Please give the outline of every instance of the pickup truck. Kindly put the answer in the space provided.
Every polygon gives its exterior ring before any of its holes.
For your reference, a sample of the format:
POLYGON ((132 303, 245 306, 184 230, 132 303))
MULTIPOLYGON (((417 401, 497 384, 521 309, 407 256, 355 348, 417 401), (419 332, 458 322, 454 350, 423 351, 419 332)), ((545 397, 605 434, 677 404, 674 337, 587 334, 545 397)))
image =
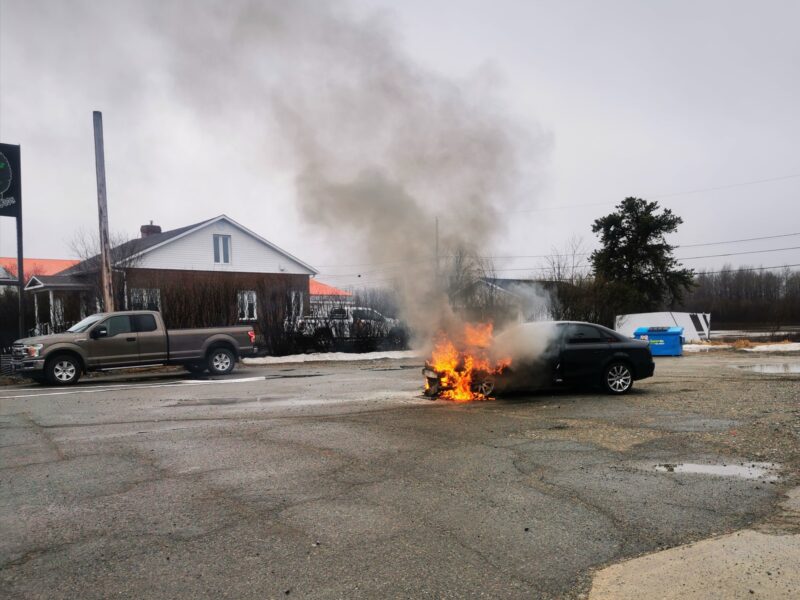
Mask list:
POLYGON ((160 313, 151 311, 127 311, 94 314, 84 319, 63 333, 27 338, 16 341, 12 347, 12 372, 29 377, 41 383, 48 382, 54 385, 70 385, 76 383, 84 372, 108 369, 168 364, 179 364, 195 374, 207 370, 212 374, 218 375, 231 373, 238 359, 254 352, 255 331, 250 326, 238 326, 192 329, 166 330, 160 313))
POLYGON ((350 344, 365 348, 375 347, 379 345, 392 348, 402 348, 406 346, 408 338, 408 332, 405 326, 397 319, 386 317, 373 309, 365 307, 339 306, 315 315, 304 317, 288 325, 300 342, 311 342, 319 351, 330 351, 336 346, 350 344))

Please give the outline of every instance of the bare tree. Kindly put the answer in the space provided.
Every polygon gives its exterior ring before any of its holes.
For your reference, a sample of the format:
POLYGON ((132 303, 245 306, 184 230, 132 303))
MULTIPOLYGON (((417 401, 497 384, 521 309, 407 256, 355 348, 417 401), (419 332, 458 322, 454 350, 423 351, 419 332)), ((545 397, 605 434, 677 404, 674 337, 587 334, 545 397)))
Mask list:
MULTIPOLYGON (((81 227, 74 234, 68 243, 71 253, 82 261, 72 270, 75 276, 85 281, 91 288, 91 293, 98 304, 102 307, 101 279, 100 272, 100 244, 98 232, 81 227)), ((113 279, 115 303, 118 309, 126 304, 125 292, 123 282, 124 278, 123 274, 124 270, 135 267, 139 261, 137 254, 141 248, 141 239, 132 237, 119 232, 112 232, 110 236, 112 273, 113 279)))

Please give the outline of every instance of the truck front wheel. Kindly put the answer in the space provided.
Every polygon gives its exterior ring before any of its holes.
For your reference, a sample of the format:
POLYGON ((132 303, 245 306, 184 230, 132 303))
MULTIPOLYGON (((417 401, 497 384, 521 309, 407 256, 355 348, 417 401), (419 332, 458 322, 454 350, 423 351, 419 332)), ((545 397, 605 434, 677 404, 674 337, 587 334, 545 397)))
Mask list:
POLYGON ((50 384, 63 386, 75 384, 80 379, 81 373, 81 365, 79 360, 72 355, 68 354, 61 354, 55 356, 46 363, 45 370, 45 377, 50 384))
POLYGON ((226 348, 216 348, 209 353, 208 360, 208 370, 213 375, 224 375, 233 371, 235 364, 235 357, 232 351, 226 348))

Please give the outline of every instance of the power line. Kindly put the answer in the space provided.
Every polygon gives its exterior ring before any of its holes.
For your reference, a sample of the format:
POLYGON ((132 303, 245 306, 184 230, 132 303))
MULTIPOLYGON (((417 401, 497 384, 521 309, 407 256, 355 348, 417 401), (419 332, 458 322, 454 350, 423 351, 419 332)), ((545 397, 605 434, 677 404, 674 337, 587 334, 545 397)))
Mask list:
POLYGON ((690 260, 708 258, 712 258, 753 254, 775 252, 779 251, 794 250, 800 249, 799 245, 794 247, 777 248, 773 249, 757 250, 721 254, 690 257, 679 257, 675 260, 690 260))
MULTIPOLYGON (((425 259, 408 262, 404 260, 399 260, 382 262, 329 265, 316 265, 322 268, 343 267, 394 265, 398 266, 358 273, 320 274, 324 277, 341 277, 362 275, 387 270, 399 269, 407 265, 420 264, 433 260, 432 256, 425 259)), ((731 244, 799 236, 800 232, 790 233, 712 242, 676 245, 675 248, 688 248, 731 244)), ((583 252, 579 253, 556 253, 536 255, 505 255, 501 256, 491 255, 476 257, 482 260, 509 260, 527 258, 564 258, 574 256, 588 256, 592 252, 583 252)))
POLYGON ((672 197, 680 195, 688 195, 698 193, 728 189, 764 183, 796 178, 800 177, 800 174, 796 174, 749 181, 725 185, 672 193, 656 195, 650 195, 651 198, 661 198, 672 197))
MULTIPOLYGON (((800 267, 800 262, 794 264, 790 264, 762 267, 741 267, 712 271, 708 271, 702 270, 695 273, 695 275, 706 275, 739 272, 748 272, 791 268, 800 267)), ((365 289, 370 288, 379 287, 386 282, 395 282, 397 279, 380 279, 368 282, 360 283, 347 286, 353 289, 360 288, 365 289)), ((518 271, 520 270, 533 271, 538 269, 500 269, 496 271, 518 271)), ((575 268, 586 268, 591 265, 580 265, 575 268)))
POLYGON ((792 233, 749 238, 717 242, 693 244, 685 244, 675 247, 679 248, 698 247, 716 245, 722 245, 732 243, 738 243, 762 240, 773 239, 796 236, 800 235, 800 231, 796 233, 792 233))
MULTIPOLYGON (((723 185, 656 195, 646 193, 643 197, 656 199, 659 198, 667 198, 713 191, 729 189, 796 178, 800 178, 800 174, 788 175, 723 185)), ((508 211, 510 213, 527 213, 573 208, 603 206, 619 203, 617 201, 602 201, 604 202, 586 203, 565 205, 547 206, 531 209, 508 211)))
POLYGON ((717 274, 734 272, 743 271, 754 271, 767 270, 791 268, 796 267, 800 267, 800 263, 795 264, 790 264, 766 267, 743 267, 733 268, 715 271, 700 271, 695 274, 717 274))
MULTIPOLYGON (((688 257, 676 257, 677 261, 724 257, 751 254, 765 253, 800 249, 800 245, 794 247, 776 248, 772 249, 758 250, 719 254, 688 257)), ((546 271, 553 270, 552 267, 521 267, 517 268, 509 268, 493 269, 496 271, 514 271, 537 270, 544 270, 546 271)), ((574 268, 582 268, 591 267, 591 264, 579 264, 581 265, 566 266, 565 269, 574 268)))

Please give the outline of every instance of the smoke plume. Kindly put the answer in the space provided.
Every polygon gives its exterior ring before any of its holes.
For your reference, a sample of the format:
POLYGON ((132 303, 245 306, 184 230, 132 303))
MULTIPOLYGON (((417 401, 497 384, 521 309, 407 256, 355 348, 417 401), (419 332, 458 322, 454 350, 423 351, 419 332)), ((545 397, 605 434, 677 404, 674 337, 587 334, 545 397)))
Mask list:
MULTIPOLYGON (((427 331, 445 321, 449 312, 441 279, 449 256, 479 256, 503 233, 508 213, 520 199, 521 182, 530 191, 548 144, 547 136, 526 130, 513 119, 496 94, 497 78, 485 70, 463 80, 445 77, 409 58, 388 14, 358 12, 344 3, 309 0, 166 0, 159 2, 118 1, 106 3, 77 0, 50 19, 49 3, 31 0, 32 9, 13 14, 14 20, 31 19, 24 27, 41 30, 48 22, 54 36, 68 36, 72 55, 85 59, 68 63, 70 77, 94 82, 93 70, 113 71, 114 95, 107 95, 114 107, 125 106, 131 115, 158 114, 160 102, 179 103, 190 117, 181 126, 190 133, 193 123, 202 123, 205 136, 220 141, 210 152, 219 159, 219 181, 241 171, 260 171, 265 179, 289 171, 295 173, 296 203, 301 217, 326 237, 332 247, 345 241, 361 255, 352 258, 374 265, 372 283, 396 287, 401 294, 404 316, 417 331, 427 331), (437 217, 441 262, 434 262, 437 217), (230 148, 227 139, 237 139, 237 148, 230 148)), ((146 136, 134 118, 129 137, 146 136)), ((159 165, 168 169, 170 157, 164 156, 159 165)), ((50 44, 47 51, 58 52, 58 45, 50 44)))

